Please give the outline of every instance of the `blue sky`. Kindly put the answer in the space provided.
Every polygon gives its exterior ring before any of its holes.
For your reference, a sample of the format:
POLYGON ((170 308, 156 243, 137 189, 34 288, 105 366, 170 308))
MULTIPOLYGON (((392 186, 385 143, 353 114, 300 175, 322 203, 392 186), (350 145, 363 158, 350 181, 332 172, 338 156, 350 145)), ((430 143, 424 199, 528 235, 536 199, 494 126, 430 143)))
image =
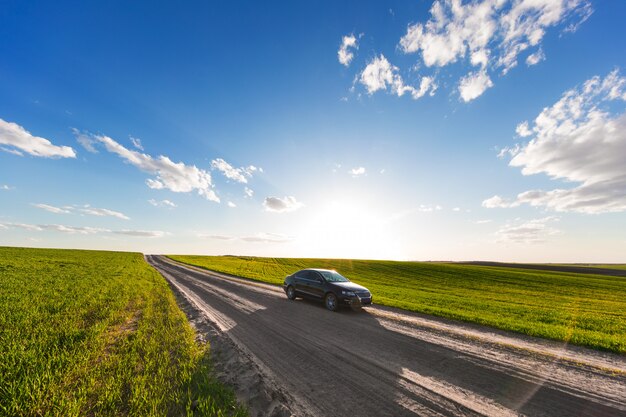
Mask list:
POLYGON ((136 250, 144 252, 433 260, 479 259, 545 262, 626 262, 626 114, 625 3, 576 0, 539 0, 417 1, 265 4, 254 2, 131 3, 4 2, 0 16, 0 245, 136 250))

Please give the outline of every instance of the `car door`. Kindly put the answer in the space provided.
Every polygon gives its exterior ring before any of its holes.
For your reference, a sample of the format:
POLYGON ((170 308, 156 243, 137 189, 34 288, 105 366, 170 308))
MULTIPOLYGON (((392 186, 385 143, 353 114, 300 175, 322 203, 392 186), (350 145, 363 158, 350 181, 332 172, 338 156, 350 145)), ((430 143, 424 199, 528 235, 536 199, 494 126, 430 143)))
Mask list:
POLYGON ((324 281, 322 275, 315 271, 310 271, 308 283, 309 287, 309 293, 313 296, 320 298, 324 298, 324 281))
POLYGON ((295 288, 298 293, 306 295, 309 295, 308 282, 308 272, 310 271, 303 270, 298 272, 297 272, 295 276, 294 283, 295 288))

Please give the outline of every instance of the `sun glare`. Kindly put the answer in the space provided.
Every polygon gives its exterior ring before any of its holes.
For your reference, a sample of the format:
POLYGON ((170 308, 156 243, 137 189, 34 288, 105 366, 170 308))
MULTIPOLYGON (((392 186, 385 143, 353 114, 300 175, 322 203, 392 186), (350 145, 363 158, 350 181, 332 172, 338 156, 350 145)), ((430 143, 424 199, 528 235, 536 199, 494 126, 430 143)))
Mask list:
POLYGON ((403 255, 402 248, 394 242, 387 230, 385 218, 364 206, 351 203, 332 201, 315 213, 304 226, 297 242, 299 252, 308 257, 391 259, 400 259, 403 255))

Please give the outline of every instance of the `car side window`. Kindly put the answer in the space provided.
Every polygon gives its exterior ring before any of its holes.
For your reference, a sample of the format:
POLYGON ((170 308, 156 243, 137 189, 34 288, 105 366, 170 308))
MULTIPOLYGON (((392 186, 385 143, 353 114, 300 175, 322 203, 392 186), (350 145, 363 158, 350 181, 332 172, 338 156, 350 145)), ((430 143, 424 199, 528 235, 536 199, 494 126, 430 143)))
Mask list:
POLYGON ((311 281, 317 281, 319 278, 317 273, 313 271, 303 270, 305 271, 300 271, 296 276, 301 279, 305 279, 311 281))
POLYGON ((322 281, 321 277, 319 273, 313 271, 309 271, 309 279, 312 281, 321 283, 322 281))

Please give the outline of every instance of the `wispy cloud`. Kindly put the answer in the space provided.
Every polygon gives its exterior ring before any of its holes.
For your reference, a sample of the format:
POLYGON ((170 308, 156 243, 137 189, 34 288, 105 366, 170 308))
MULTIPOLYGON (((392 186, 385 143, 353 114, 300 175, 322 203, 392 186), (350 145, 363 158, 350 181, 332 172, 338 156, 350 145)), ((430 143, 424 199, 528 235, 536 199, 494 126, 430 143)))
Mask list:
POLYGON ((203 233, 199 233, 198 235, 197 233, 197 237, 211 239, 228 241, 237 239, 236 237, 228 235, 212 234, 203 233))
POLYGON ((8 184, 2 184, 4 185, 0 185, 0 190, 9 191, 14 189, 14 187, 12 186, 6 185, 8 184))
POLYGON ((135 230, 130 230, 124 229, 126 230, 113 231, 112 234, 131 236, 136 237, 157 238, 162 237, 167 235, 168 233, 161 231, 157 231, 135 230))
POLYGON ((241 237, 240 239, 247 242, 252 242, 273 243, 285 243, 294 240, 294 238, 286 235, 271 233, 259 233, 254 235, 241 237))
POLYGON ((96 147, 97 141, 94 136, 87 132, 82 132, 75 128, 71 129, 78 143, 86 150, 91 153, 99 153, 96 147))
POLYGON ((52 213, 59 214, 74 214, 78 213, 85 214, 102 217, 105 216, 114 217, 125 220, 129 220, 129 217, 120 212, 104 208, 96 208, 89 205, 79 206, 68 206, 58 207, 46 204, 36 203, 38 204, 32 204, 33 206, 47 211, 52 213))
POLYGON ((146 180, 146 184, 153 189, 168 189, 174 192, 185 193, 195 191, 200 195, 211 201, 220 202, 219 198, 215 192, 210 173, 193 165, 188 165, 182 162, 175 163, 168 157, 162 155, 156 158, 141 152, 130 150, 108 136, 80 133, 78 135, 86 136, 95 143, 103 145, 108 152, 115 153, 126 162, 155 177, 146 180))
POLYGON ((352 177, 358 177, 362 176, 366 174, 366 170, 365 167, 355 167, 350 170, 349 173, 352 177))
POLYGON ((241 183, 247 183, 249 178, 250 178, 257 172, 263 172, 262 168, 257 167, 253 165, 246 167, 235 168, 223 159, 220 158, 212 160, 211 165, 212 168, 217 170, 223 174, 227 178, 235 181, 241 183))
POLYGON ((173 202, 171 201, 166 199, 158 201, 158 200, 153 199, 149 199, 148 201, 152 206, 159 207, 175 208, 178 206, 173 202))
POLYGON ((54 231, 71 234, 80 234, 85 235, 110 232, 110 230, 102 228, 84 227, 71 226, 56 224, 39 224, 39 225, 20 223, 3 223, 4 226, 8 228, 15 228, 38 232, 45 231, 54 231))
POLYGON ((304 206, 304 204, 297 201, 295 197, 291 196, 287 196, 282 198, 276 197, 266 197, 263 203, 266 211, 280 213, 289 212, 294 211, 304 206))
POLYGON ((247 187, 245 187, 244 190, 244 196, 247 198, 249 198, 253 197, 254 193, 255 192, 251 189, 247 187))
POLYGON ((114 217, 125 220, 129 220, 130 218, 124 214, 120 212, 103 208, 97 208, 87 205, 82 208, 79 208, 78 211, 82 213, 101 217, 105 216, 114 217))
POLYGON ((22 156, 23 151, 33 156, 51 158, 76 158, 75 150, 68 146, 57 146, 52 144, 50 140, 40 137, 34 136, 21 126, 15 123, 7 122, 0 118, 0 145, 5 145, 11 148, 0 147, 0 150, 22 156))
POLYGON ((242 241, 252 243, 286 243, 294 240, 296 238, 289 236, 280 234, 270 233, 258 233, 253 235, 243 236, 238 236, 215 234, 208 234, 200 233, 197 237, 217 240, 230 241, 242 241))
POLYGON ((37 224, 15 223, 0 223, 0 227, 15 229, 21 229, 33 232, 51 231, 69 234, 91 235, 100 234, 110 234, 132 236, 137 237, 156 238, 168 235, 168 232, 158 231, 132 230, 125 229, 123 230, 112 230, 104 228, 100 228, 79 226, 72 226, 56 224, 37 224))
POLYGON ((228 201, 227 206, 231 208, 235 208, 237 207, 235 203, 231 201, 228 201))
POLYGON ((420 204, 419 208, 418 206, 416 210, 416 211, 426 213, 438 211, 440 211, 444 208, 440 205, 430 205, 420 204))
POLYGON ((597 213, 626 211, 626 166, 623 159, 626 154, 626 113, 623 108, 626 97, 626 79, 615 70, 604 78, 596 76, 586 81, 583 85, 564 93, 560 100, 552 106, 546 108, 537 116, 531 128, 518 126, 518 135, 534 136, 528 143, 505 149, 500 153, 512 155, 509 166, 522 168, 522 175, 545 174, 554 179, 562 179, 579 185, 572 188, 559 188, 548 191, 530 190, 519 194, 512 200, 497 195, 483 201, 483 207, 514 207, 524 204, 541 207, 561 212, 597 213), (616 107, 622 108, 617 112, 616 107))
POLYGON ((551 226, 550 223, 559 221, 558 217, 549 216, 543 218, 533 219, 526 221, 517 221, 508 224, 499 229, 496 233, 497 240, 498 242, 526 244, 541 243, 545 241, 548 237, 559 233, 559 231, 551 226))
POLYGON ((71 214, 71 211, 67 209, 39 203, 40 204, 32 204, 33 206, 52 213, 59 214, 71 214))
POLYGON ((526 64, 529 66, 537 65, 539 63, 545 60, 546 59, 545 54, 541 48, 534 53, 529 55, 526 59, 526 64))
POLYGON ((134 147, 141 151, 144 151, 144 148, 142 144, 140 139, 132 136, 129 136, 130 140, 134 147))

